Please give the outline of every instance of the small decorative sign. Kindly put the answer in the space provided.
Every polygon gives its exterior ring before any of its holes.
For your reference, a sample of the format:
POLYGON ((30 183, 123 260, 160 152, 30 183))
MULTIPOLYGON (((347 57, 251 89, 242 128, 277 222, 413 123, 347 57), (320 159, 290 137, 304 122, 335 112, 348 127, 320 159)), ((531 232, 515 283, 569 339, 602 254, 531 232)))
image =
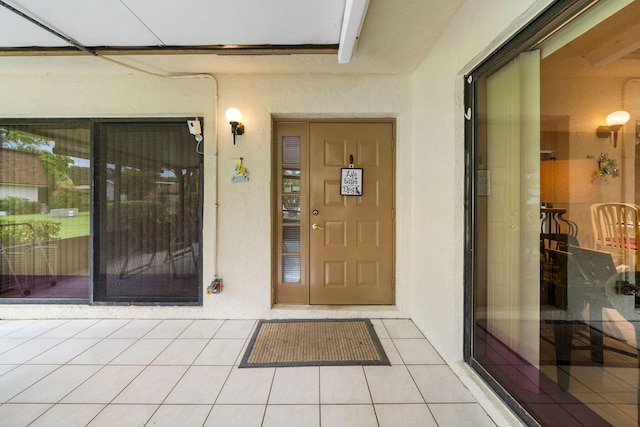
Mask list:
POLYGON ((362 168, 341 168, 341 177, 340 194, 344 196, 362 196, 363 170, 362 168))
POLYGON ((246 182, 249 181, 248 172, 242 164, 243 159, 242 157, 238 159, 240 160, 236 160, 234 164, 234 169, 233 169, 231 182, 234 183, 246 182))

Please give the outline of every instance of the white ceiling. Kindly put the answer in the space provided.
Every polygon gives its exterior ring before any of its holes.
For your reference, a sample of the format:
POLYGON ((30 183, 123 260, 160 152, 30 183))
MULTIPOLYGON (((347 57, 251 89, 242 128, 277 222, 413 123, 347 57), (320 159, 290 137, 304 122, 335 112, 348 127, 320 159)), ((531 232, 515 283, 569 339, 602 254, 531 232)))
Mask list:
MULTIPOLYGON (((339 42, 346 0, 301 1, 291 0, 240 0, 236 1, 176 0, 59 0, 53 1, 31 0, 6 0, 5 2, 48 26, 65 34, 85 46, 156 46, 205 45, 318 44, 335 44, 339 42)), ((69 46, 69 44, 6 9, 0 10, 0 46, 69 46)))
POLYGON ((406 73, 414 69, 426 55, 435 41, 446 28, 464 0, 183 0, 54 0, 0 0, 0 74, 63 73, 111 73, 132 71, 99 58, 104 55, 121 62, 163 73, 406 73), (220 47, 271 48, 268 55, 231 50, 219 55, 220 47), (156 48, 154 52, 114 53, 113 48, 156 48), (24 14, 65 37, 68 42, 19 15, 24 14), (360 23, 356 18, 358 7, 366 12, 357 44, 352 40, 359 35, 360 23), (73 41, 95 52, 97 57, 73 47, 73 41), (195 47, 200 49, 197 53, 178 51, 195 47), (171 50, 171 54, 159 54, 158 49, 171 50), (51 49, 66 48, 64 52, 51 53, 51 49), (351 43, 345 35, 344 31, 351 32, 351 43), (219 49, 202 52, 202 47, 219 49))

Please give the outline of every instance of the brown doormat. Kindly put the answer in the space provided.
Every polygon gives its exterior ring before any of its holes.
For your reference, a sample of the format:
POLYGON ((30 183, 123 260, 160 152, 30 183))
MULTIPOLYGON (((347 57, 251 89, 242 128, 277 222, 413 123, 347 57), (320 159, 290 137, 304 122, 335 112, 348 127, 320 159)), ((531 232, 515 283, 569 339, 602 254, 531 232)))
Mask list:
POLYGON ((261 320, 256 329, 240 364, 239 368, 258 367, 318 366, 337 365, 391 365, 369 319, 324 319, 322 320, 261 320))

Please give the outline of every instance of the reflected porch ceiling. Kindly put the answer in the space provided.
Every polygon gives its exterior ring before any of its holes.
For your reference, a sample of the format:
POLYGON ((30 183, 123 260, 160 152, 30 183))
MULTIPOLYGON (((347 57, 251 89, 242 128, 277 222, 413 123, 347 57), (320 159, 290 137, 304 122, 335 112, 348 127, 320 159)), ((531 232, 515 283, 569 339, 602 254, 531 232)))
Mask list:
POLYGON ((117 72, 117 66, 100 60, 101 55, 168 74, 187 73, 252 73, 256 72, 295 73, 370 73, 393 74, 410 72, 421 62, 465 0, 268 0, 101 0, 97 1, 75 0, 0 0, 0 74, 75 73, 117 72))

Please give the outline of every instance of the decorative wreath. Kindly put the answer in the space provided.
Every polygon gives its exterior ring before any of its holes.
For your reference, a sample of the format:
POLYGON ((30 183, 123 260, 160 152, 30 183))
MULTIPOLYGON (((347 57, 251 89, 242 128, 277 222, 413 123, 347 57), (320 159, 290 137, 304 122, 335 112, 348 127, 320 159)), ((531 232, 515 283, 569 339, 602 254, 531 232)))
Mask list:
MULTIPOLYGON (((617 166, 617 160, 608 157, 610 156, 606 153, 601 153, 598 162, 598 170, 594 174, 594 180, 602 180, 606 181, 609 176, 616 177, 620 177, 620 171, 617 166)), ((587 156, 587 158, 593 159, 593 156, 587 156)))

